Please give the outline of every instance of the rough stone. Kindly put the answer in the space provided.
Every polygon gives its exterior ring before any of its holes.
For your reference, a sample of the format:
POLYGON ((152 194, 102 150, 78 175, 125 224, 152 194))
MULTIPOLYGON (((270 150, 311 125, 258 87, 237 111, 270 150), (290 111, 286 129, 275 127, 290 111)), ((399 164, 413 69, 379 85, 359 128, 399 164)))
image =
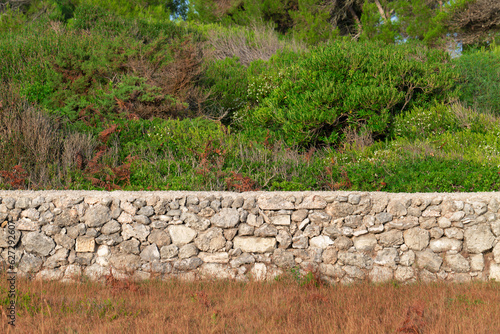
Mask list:
POLYGON ((441 252, 445 252, 452 251, 457 252, 461 251, 462 247, 462 243, 460 240, 452 239, 445 237, 443 238, 431 240, 429 247, 432 251, 437 253, 441 252))
POLYGON ((110 210, 109 208, 101 205, 97 205, 89 208, 86 212, 83 218, 83 220, 87 226, 92 227, 99 227, 103 225, 111 219, 110 210))
POLYGON ((183 259, 174 263, 174 268, 178 270, 184 271, 193 270, 197 268, 203 264, 203 262, 200 258, 196 257, 194 257, 187 259, 183 259))
POLYGON ((386 247, 391 247, 403 244, 403 232, 398 230, 392 230, 379 234, 378 233, 379 243, 380 245, 386 247))
POLYGON ((229 261, 229 256, 227 252, 210 253, 200 252, 197 256, 205 263, 228 263, 229 261))
POLYGON ((195 239, 195 243, 198 248, 202 251, 207 252, 214 252, 222 249, 226 245, 226 240, 223 235, 223 231, 221 228, 213 227, 202 233, 195 239))
POLYGON ((465 250, 471 253, 482 253, 486 251, 491 249, 495 240, 495 236, 491 232, 490 227, 486 225, 476 225, 465 229, 464 238, 464 246, 465 250))
MULTIPOLYGON (((115 269, 120 270, 127 272, 133 272, 140 268, 140 258, 138 255, 132 254, 115 254, 110 257, 109 262, 115 269)), ((109 272, 109 268, 107 271, 109 272)))
POLYGON ((102 234, 112 234, 120 231, 121 229, 121 225, 115 220, 111 220, 102 226, 101 231, 102 234))
POLYGON ((387 282, 393 279, 393 272, 390 268, 378 266, 374 266, 372 270, 370 271, 369 276, 370 280, 375 283, 378 283, 387 282))
POLYGON ((449 266, 451 270, 458 273, 462 273, 469 272, 470 270, 470 266, 468 261, 460 254, 447 254, 445 257, 445 264, 449 266))
POLYGON ((338 253, 338 261, 340 261, 345 265, 355 266, 361 268, 367 269, 371 269, 373 264, 373 260, 368 256, 361 253, 353 253, 342 251, 338 253))
POLYGON ((492 263, 490 266, 489 279, 491 280, 500 281, 500 265, 495 263, 492 263))
POLYGON ((39 271, 42 266, 43 262, 42 258, 40 258, 40 257, 30 253, 26 253, 22 258, 19 263, 19 270, 25 273, 34 273, 39 271))
POLYGON ((224 228, 230 228, 234 227, 238 224, 239 220, 239 214, 237 210, 238 209, 230 208, 224 208, 220 210, 220 212, 216 214, 211 218, 211 222, 214 226, 224 228))
POLYGON ((238 236, 234 238, 234 248, 240 248, 243 252, 247 252, 252 253, 252 252, 259 253, 272 252, 276 247, 276 239, 274 238, 245 237, 240 237, 238 236))
POLYGON ((140 247, 139 249, 140 243, 137 239, 133 238, 132 239, 125 241, 122 242, 119 247, 121 252, 123 253, 134 254, 138 255, 140 252, 140 247))
POLYGON ((286 200, 280 196, 275 196, 271 197, 263 195, 258 197, 257 201, 258 207, 262 210, 280 210, 284 209, 287 210, 291 210, 295 208, 294 204, 290 201, 286 200))
POLYGON ((370 234, 366 234, 368 235, 363 235, 359 237, 355 237, 353 238, 354 246, 359 251, 364 251, 369 252, 373 250, 377 244, 377 239, 374 235, 370 234))
POLYGON ((404 231, 404 241, 407 246, 412 250, 421 251, 429 245, 429 232, 425 230, 417 227, 404 231))
POLYGON ((176 245, 170 245, 166 246, 163 246, 160 250, 160 254, 162 259, 170 259, 175 257, 178 255, 179 249, 176 245))
POLYGON ((170 235, 166 232, 162 230, 154 229, 150 234, 147 239, 151 244, 155 244, 156 246, 160 248, 164 246, 168 245, 172 242, 171 241, 170 235))
POLYGON ((37 232, 28 232, 27 234, 23 235, 21 243, 24 245, 25 251, 34 253, 38 254, 42 256, 47 256, 53 250, 55 246, 55 242, 49 237, 41 233, 37 232))
POLYGON ((378 251, 375 260, 374 258, 374 263, 382 266, 386 266, 395 269, 399 259, 398 251, 394 248, 385 248, 385 249, 378 251))
POLYGON ((330 246, 334 244, 334 242, 327 236, 318 236, 310 239, 309 244, 310 247, 315 248, 325 249, 330 246))
POLYGON ((292 243, 292 237, 287 231, 283 230, 279 230, 276 239, 279 244, 279 248, 283 248, 285 249, 289 247, 292 243))
POLYGON ((181 246, 179 249, 178 257, 181 259, 184 259, 192 257, 197 255, 199 252, 198 248, 192 243, 181 246))
POLYGON ((395 270, 394 275, 394 279, 398 280, 396 281, 404 282, 414 278, 415 274, 415 272, 413 268, 409 267, 399 267, 395 270))
POLYGON ((428 249, 420 252, 417 252, 416 257, 417 265, 421 268, 423 268, 433 273, 434 273, 438 272, 440 268, 443 261, 443 259, 438 255, 431 251, 431 250, 428 249))
POLYGON ((272 237, 277 236, 278 232, 277 228, 274 226, 269 224, 265 224, 260 227, 256 229, 255 228, 254 234, 255 236, 260 237, 272 237))

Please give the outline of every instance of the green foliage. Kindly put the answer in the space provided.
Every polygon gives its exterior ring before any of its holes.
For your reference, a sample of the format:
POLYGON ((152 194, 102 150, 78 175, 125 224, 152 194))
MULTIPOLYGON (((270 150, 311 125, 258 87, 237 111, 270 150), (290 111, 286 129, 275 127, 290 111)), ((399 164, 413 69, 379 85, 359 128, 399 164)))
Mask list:
POLYGON ((423 139, 446 132, 454 133, 459 129, 459 121, 451 108, 442 104, 441 104, 427 108, 417 107, 406 113, 396 116, 393 125, 393 129, 394 135, 407 138, 412 140, 419 139, 423 139))
POLYGON ((478 51, 464 54, 457 58, 453 61, 462 77, 462 83, 460 88, 461 100, 467 104, 483 112, 491 112, 500 116, 500 52, 488 51, 483 49, 478 51))
POLYGON ((283 79, 275 78, 274 89, 247 117, 247 127, 264 127, 276 132, 289 145, 315 145, 319 143, 338 144, 345 129, 350 128, 360 131, 367 131, 377 136, 387 135, 392 117, 408 107, 423 106, 434 100, 446 100, 446 94, 452 91, 457 76, 447 64, 449 59, 445 53, 415 45, 385 46, 380 43, 363 43, 341 42, 318 48, 312 51, 295 64, 284 69, 283 79))

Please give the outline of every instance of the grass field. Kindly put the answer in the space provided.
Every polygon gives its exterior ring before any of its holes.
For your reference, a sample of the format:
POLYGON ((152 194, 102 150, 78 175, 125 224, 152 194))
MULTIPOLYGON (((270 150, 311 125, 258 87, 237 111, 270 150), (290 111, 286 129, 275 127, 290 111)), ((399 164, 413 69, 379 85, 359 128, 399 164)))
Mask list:
POLYGON ((298 278, 289 276, 270 282, 198 281, 152 281, 139 283, 109 279, 106 285, 91 282, 71 283, 17 280, 17 316, 15 329, 7 324, 6 307, 8 300, 6 289, 6 276, 1 276, 1 319, 0 332, 5 333, 352 333, 498 333, 500 329, 500 284, 496 282, 476 282, 469 284, 431 283, 416 283, 405 285, 394 283, 376 285, 369 283, 333 286, 320 284, 313 276, 298 278))

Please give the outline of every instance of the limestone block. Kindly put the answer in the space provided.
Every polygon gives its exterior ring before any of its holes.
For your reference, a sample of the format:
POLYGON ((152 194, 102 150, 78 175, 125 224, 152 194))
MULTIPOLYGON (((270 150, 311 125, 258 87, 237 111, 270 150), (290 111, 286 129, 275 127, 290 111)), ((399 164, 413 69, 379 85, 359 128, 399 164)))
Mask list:
POLYGON ((90 252, 90 253, 94 252, 95 248, 95 239, 92 237, 87 237, 83 236, 77 238, 75 248, 76 252, 90 252))
POLYGON ((234 248, 240 248, 243 252, 254 253, 259 253, 272 252, 276 247, 276 238, 247 237, 242 237, 236 236, 234 239, 234 248))

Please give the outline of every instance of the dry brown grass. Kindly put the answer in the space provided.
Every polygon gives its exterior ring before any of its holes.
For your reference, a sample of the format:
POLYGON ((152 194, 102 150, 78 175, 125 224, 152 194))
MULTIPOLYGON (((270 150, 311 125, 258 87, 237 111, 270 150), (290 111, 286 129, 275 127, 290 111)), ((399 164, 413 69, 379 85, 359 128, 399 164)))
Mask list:
POLYGON ((289 49, 296 52, 305 50, 306 46, 300 42, 293 40, 287 42, 278 39, 278 34, 272 27, 261 24, 256 24, 250 28, 251 34, 244 30, 235 27, 231 28, 227 28, 211 29, 208 34, 208 39, 206 47, 204 51, 204 57, 211 59, 222 60, 228 57, 232 57, 237 56, 242 64, 246 66, 251 62, 255 60, 267 60, 279 50, 285 49, 289 49))
POLYGON ((139 283, 125 283, 109 282, 106 286, 96 283, 67 283, 18 280, 17 322, 15 331, 7 323, 5 313, 7 280, 2 275, 0 286, 2 290, 2 317, 0 332, 5 333, 237 333, 498 333, 500 329, 500 284, 479 282, 467 284, 456 284, 444 283, 426 284, 420 283, 400 286, 396 284, 373 285, 368 283, 346 286, 300 285, 292 279, 275 282, 263 282, 205 281, 183 282, 174 280, 139 283))

